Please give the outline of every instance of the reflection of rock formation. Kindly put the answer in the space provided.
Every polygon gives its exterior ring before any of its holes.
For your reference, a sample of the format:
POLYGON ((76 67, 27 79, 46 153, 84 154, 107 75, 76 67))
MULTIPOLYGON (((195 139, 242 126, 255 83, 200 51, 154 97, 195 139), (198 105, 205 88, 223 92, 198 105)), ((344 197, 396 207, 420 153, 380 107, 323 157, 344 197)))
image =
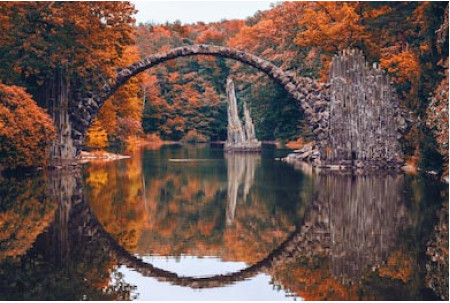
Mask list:
POLYGON ((227 141, 225 145, 225 150, 230 151, 259 151, 261 147, 261 143, 256 139, 254 127, 249 111, 245 103, 244 104, 244 127, 239 118, 239 117, 235 92, 234 83, 229 77, 227 80, 226 88, 228 100, 228 134, 227 141))
POLYGON ((434 228, 433 238, 427 243, 427 262, 426 267, 427 271, 426 280, 429 287, 432 288, 441 299, 445 300, 449 300, 449 236, 448 225, 449 221, 448 196, 447 201, 443 206, 439 213, 439 219, 438 223, 434 228))
POLYGON ((72 206, 81 202, 83 197, 83 190, 80 173, 77 169, 73 170, 69 168, 58 170, 56 170, 49 173, 49 193, 53 200, 57 202, 59 206, 55 216, 55 219, 51 227, 48 232, 48 240, 52 243, 48 243, 47 247, 54 250, 51 255, 55 258, 55 262, 62 264, 68 260, 70 252, 69 235, 69 223, 72 206))
POLYGON ((231 225, 234 219, 238 197, 239 188, 243 185, 243 200, 246 199, 253 184, 256 167, 259 163, 260 158, 259 155, 251 154, 240 154, 232 153, 226 155, 228 174, 227 206, 226 213, 226 224, 231 225))
POLYGON ((364 271, 368 268, 382 265, 396 246, 396 242, 401 229, 410 225, 407 219, 406 207, 403 203, 402 196, 404 181, 403 175, 367 175, 357 176, 327 173, 314 176, 315 180, 314 189, 314 200, 305 216, 302 235, 308 240, 299 242, 305 247, 298 247, 296 256, 303 256, 320 255, 324 252, 329 256, 330 270, 333 276, 341 279, 345 283, 356 282, 361 278, 364 271))
MULTIPOLYGON (((291 258, 286 258, 280 267, 274 267, 274 281, 306 300, 386 300, 411 299, 416 300, 422 295, 418 292, 410 292, 418 289, 417 278, 411 279, 412 264, 417 263, 405 249, 402 230, 411 227, 406 206, 403 202, 404 175, 381 175, 359 176, 322 174, 324 175, 312 175, 315 180, 314 188, 315 196, 313 202, 306 214, 299 233, 295 237, 308 239, 291 242, 296 248, 291 250, 291 258)), ((421 274, 414 272, 415 277, 421 274)))
POLYGON ((363 272, 367 267, 380 265, 386 260, 388 255, 396 245, 396 241, 400 229, 407 226, 406 217, 406 209, 401 198, 404 180, 403 175, 373 175, 361 176, 321 175, 317 186, 318 192, 317 198, 325 204, 329 204, 330 238, 331 242, 330 257, 331 270, 334 275, 350 281, 358 280, 363 272))

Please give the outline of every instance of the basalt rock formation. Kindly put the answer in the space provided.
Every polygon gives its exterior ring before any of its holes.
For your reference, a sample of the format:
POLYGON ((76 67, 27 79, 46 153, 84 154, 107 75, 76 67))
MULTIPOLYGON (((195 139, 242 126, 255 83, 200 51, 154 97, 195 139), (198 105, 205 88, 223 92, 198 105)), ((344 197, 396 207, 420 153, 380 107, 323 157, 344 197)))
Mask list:
POLYGON ((225 151, 230 152, 249 152, 260 151, 261 147, 261 143, 256 139, 254 126, 245 102, 244 105, 244 124, 242 124, 239 117, 235 93, 234 82, 228 77, 226 87, 228 103, 228 134, 227 141, 225 144, 225 151))
MULTIPOLYGON (((338 169, 359 168, 367 170, 390 169, 400 169, 403 165, 404 155, 399 141, 409 130, 411 123, 408 113, 401 109, 394 89, 386 72, 376 64, 369 68, 361 51, 353 50, 346 50, 341 54, 334 57, 331 64, 328 83, 326 85, 330 100, 329 104, 320 111, 320 115, 326 116, 328 121, 325 144, 313 147, 308 146, 288 156, 287 161, 297 160, 313 162, 316 166, 326 169, 338 169)), ((310 122, 315 123, 314 119, 310 122)))
POLYGON ((449 158, 449 75, 448 70, 449 62, 448 57, 444 63, 443 63, 446 70, 446 76, 436 88, 430 99, 430 102, 427 109, 427 118, 426 123, 435 137, 439 153, 443 156, 443 170, 442 179, 448 183, 449 177, 449 166, 448 168, 449 158))
POLYGON ((404 117, 401 113, 395 91, 391 85, 389 76, 375 63, 371 69, 366 63, 361 51, 351 50, 334 57, 331 65, 329 78, 331 99, 329 111, 330 119, 328 134, 328 142, 326 152, 321 158, 322 164, 330 164, 353 165, 357 167, 375 166, 398 167, 403 164, 403 155, 399 140, 407 125, 404 117))

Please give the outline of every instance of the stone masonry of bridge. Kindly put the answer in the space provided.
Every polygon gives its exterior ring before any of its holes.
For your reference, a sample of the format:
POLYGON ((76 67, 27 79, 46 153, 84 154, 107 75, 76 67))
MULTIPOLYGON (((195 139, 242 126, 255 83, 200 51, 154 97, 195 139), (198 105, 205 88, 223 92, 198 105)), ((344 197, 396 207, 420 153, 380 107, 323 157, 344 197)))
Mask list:
POLYGON ((401 166, 404 158, 398 141, 408 129, 409 123, 408 115, 399 108, 397 99, 391 86, 389 76, 379 68, 372 69, 367 66, 361 51, 346 51, 332 60, 329 83, 320 84, 310 78, 300 77, 284 71, 268 61, 249 53, 222 46, 206 45, 190 45, 172 49, 166 52, 151 55, 125 68, 118 70, 116 79, 105 80, 100 92, 86 94, 69 103, 70 132, 64 132, 71 137, 66 139, 65 145, 71 145, 71 154, 74 159, 81 150, 87 130, 103 104, 122 85, 135 75, 159 64, 179 57, 207 55, 233 59, 256 68, 263 72, 280 85, 297 101, 312 132, 319 155, 318 162, 320 166, 333 164, 362 167, 366 164, 372 165, 381 163, 379 167, 386 167, 386 165, 401 166))

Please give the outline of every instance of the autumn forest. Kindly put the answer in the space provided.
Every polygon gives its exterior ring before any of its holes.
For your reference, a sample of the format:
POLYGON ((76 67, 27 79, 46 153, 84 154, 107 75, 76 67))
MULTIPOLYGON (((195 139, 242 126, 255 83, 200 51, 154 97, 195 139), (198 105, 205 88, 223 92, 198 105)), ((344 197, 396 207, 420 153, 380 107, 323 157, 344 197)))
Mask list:
MULTIPOLYGON (((240 19, 222 19, 210 22, 137 22, 138 5, 132 1, 8 1, 0 2, 0 300, 438 300, 448 300, 449 50, 448 2, 434 1, 280 1, 240 19)), ((238 7, 241 2, 226 2, 238 7)))
MULTIPOLYGON (((202 44, 223 45, 250 52, 268 60, 296 75, 312 77, 326 83, 331 57, 345 48, 361 48, 369 62, 377 62, 389 73, 401 100, 401 105, 411 112, 415 122, 403 145, 407 160, 424 169, 441 171, 448 158, 446 86, 448 73, 447 12, 445 2, 287 2, 278 4, 268 11, 262 11, 245 20, 227 20, 207 24, 200 22, 193 24, 170 23, 164 24, 134 24, 134 6, 125 2, 36 3, 32 2, 14 3, 6 2, 1 5, 2 15, 1 64, 0 75, 2 83, 1 124, 1 165, 7 168, 38 165, 48 158, 46 146, 50 145, 54 132, 49 118, 33 119, 37 115, 51 114, 55 118, 57 94, 75 95, 99 85, 99 78, 112 77, 116 68, 127 66, 150 54, 161 52, 181 45, 202 44), (57 91, 64 77, 64 91, 57 91), (28 123, 30 119, 39 121, 38 125, 28 123)), ((311 133, 304 120, 301 108, 284 90, 262 74, 239 63, 219 58, 205 56, 197 58, 185 58, 174 60, 134 77, 108 100, 93 121, 85 140, 86 149, 104 149, 110 146, 133 144, 137 138, 157 137, 163 140, 202 142, 226 140, 226 108, 224 85, 229 74, 236 78, 238 98, 248 103, 256 118, 257 137, 263 140, 278 140, 285 143, 298 140, 311 141, 311 133)))

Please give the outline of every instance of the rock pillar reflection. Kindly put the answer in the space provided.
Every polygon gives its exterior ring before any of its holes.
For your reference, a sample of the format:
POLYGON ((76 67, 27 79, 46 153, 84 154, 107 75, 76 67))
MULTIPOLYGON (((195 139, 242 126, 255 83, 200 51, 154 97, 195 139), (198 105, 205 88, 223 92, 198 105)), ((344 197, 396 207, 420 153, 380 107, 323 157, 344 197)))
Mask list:
POLYGON ((438 213, 438 223, 434 226, 431 239, 427 243, 426 280, 427 286, 434 290, 437 295, 443 300, 449 300, 449 232, 448 228, 449 220, 449 213, 448 194, 445 202, 438 213))
POLYGON ((330 268, 333 275, 342 278, 344 282, 350 282, 359 278, 368 267, 380 265, 387 259, 389 254, 395 247, 398 234, 401 229, 409 224, 407 217, 407 210, 401 199, 404 181, 404 175, 360 175, 356 176, 333 174, 319 175, 316 187, 319 204, 326 204, 329 212, 330 252, 330 268))
POLYGON ((238 203, 239 193, 240 188, 243 188, 242 196, 242 200, 246 199, 253 184, 256 169, 260 162, 260 155, 256 154, 236 153, 226 153, 225 158, 227 163, 228 177, 227 199, 226 218, 226 224, 231 225, 234 221, 237 203, 238 203))

